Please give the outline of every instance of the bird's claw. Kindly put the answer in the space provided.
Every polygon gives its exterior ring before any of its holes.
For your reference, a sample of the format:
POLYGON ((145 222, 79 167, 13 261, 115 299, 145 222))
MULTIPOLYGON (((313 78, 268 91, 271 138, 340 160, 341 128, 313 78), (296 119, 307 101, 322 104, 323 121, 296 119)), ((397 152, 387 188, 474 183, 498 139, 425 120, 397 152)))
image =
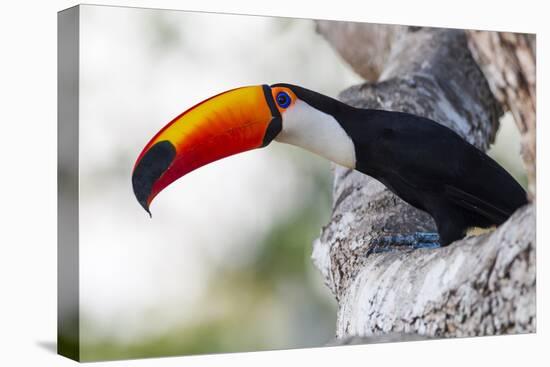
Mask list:
POLYGON ((437 233, 427 232, 414 232, 416 233, 403 235, 402 234, 385 236, 379 237, 373 241, 373 246, 369 251, 369 253, 380 253, 398 251, 396 250, 404 248, 415 249, 431 249, 441 247, 439 241, 439 236, 437 233))

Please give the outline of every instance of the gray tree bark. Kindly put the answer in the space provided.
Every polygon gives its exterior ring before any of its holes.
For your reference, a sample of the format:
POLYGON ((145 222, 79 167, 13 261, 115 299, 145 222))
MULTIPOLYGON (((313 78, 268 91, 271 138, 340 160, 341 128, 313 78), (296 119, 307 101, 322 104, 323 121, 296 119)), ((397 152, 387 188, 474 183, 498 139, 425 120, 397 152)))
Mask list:
MULTIPOLYGON (((390 234, 436 230, 431 217, 407 204, 374 179, 355 171, 334 166, 333 215, 314 244, 312 258, 338 302, 336 337, 343 342, 356 339, 371 342, 381 335, 408 339, 412 336, 434 337, 533 332, 535 327, 535 208, 532 203, 521 209, 503 225, 492 233, 466 238, 441 249, 399 250, 388 253, 370 253, 376 238, 390 234)), ((340 100, 357 107, 403 111, 427 117, 454 130, 471 143, 485 150, 494 139, 503 110, 470 52, 466 33, 458 30, 376 25, 322 21, 317 23, 317 29, 342 55, 360 75, 376 82, 351 87, 340 94, 340 100), (387 41, 372 44, 368 41, 378 37, 387 41)))
POLYGON ((536 67, 536 42, 534 34, 523 34, 504 32, 468 31, 469 45, 473 55, 488 81, 493 93, 506 110, 511 112, 522 137, 522 156, 527 170, 529 198, 532 202, 535 198, 536 184, 536 172, 535 168, 536 154, 536 67))

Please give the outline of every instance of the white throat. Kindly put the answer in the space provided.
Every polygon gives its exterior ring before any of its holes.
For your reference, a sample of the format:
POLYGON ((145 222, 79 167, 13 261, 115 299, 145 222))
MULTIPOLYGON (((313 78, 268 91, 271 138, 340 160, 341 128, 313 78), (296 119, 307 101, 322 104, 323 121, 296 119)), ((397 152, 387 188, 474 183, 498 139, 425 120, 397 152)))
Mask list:
POLYGON ((348 168, 355 168, 356 161, 354 143, 334 117, 312 107, 304 101, 298 100, 282 114, 282 130, 275 139, 276 141, 293 145, 298 146, 348 168))

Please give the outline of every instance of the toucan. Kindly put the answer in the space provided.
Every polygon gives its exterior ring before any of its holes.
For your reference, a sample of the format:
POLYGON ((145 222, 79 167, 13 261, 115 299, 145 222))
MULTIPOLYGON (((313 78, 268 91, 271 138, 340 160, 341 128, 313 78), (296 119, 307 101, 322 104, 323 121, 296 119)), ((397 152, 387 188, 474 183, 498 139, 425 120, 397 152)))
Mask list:
POLYGON ((322 94, 291 84, 280 83, 271 85, 246 86, 221 93, 195 105, 173 119, 148 142, 137 159, 132 174, 133 191, 139 203, 150 214, 149 208, 155 196, 177 179, 198 168, 214 161, 242 152, 267 146, 273 141, 295 145, 325 158, 339 165, 354 169, 379 181, 404 201, 430 215, 435 221, 438 237, 422 236, 423 241, 435 241, 440 246, 445 246, 465 236, 470 228, 490 228, 500 225, 520 207, 527 203, 526 192, 509 173, 491 158, 450 129, 430 119, 402 112, 356 108, 322 94))

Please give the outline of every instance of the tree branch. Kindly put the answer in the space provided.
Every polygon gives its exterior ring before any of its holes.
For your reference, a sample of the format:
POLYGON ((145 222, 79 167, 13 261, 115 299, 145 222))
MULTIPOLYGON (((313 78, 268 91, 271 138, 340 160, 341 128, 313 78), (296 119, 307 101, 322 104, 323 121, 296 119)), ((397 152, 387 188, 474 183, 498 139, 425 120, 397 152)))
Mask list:
MULTIPOLYGON (((339 303, 337 338, 361 337, 390 332, 418 334, 428 336, 455 336, 534 331, 535 324, 534 206, 525 207, 493 234, 461 240, 446 248, 433 250, 400 251, 381 254, 369 254, 374 240, 388 234, 435 230, 431 216, 412 207, 386 189, 381 183, 361 173, 336 166, 334 170, 333 211, 330 222, 323 228, 320 238, 314 242, 313 260, 339 303)), ((467 140, 485 150, 494 139, 502 111, 480 69, 470 54, 465 33, 455 30, 408 28, 393 40, 377 82, 352 87, 340 94, 341 101, 359 107, 403 111, 430 118, 454 130, 467 140)), ((339 39, 329 35, 331 27, 325 25, 323 33, 328 40, 339 39)), ((370 51, 378 52, 379 45, 370 51)), ((367 50, 363 57, 370 57, 367 50)))
POLYGON ((521 151, 527 172, 529 197, 531 201, 535 199, 536 183, 536 128, 535 124, 536 118, 536 64, 535 35, 504 32, 468 31, 469 46, 475 59, 483 71, 495 96, 506 109, 511 112, 522 137, 522 146, 521 151))

